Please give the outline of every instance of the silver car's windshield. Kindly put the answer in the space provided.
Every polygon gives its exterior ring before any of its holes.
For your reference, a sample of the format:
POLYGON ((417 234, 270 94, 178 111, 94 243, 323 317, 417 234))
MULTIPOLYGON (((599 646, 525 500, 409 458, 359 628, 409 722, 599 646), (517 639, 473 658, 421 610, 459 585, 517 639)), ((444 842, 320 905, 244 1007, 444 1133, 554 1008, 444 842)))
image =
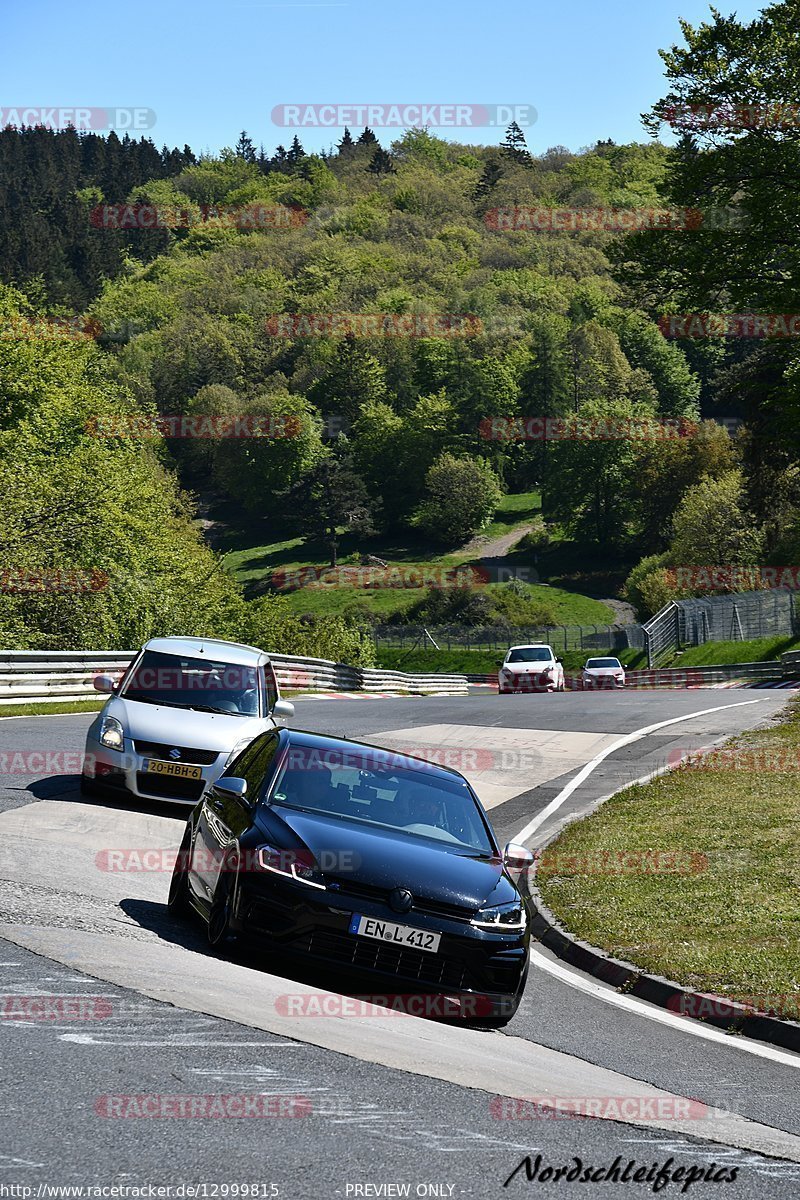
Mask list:
POLYGON ((586 661, 586 670, 605 668, 614 668, 621 669, 621 662, 616 658, 609 657, 605 658, 592 658, 586 661))
POLYGON ((248 716, 260 716, 262 706, 257 668, 211 660, 146 650, 141 659, 124 684, 121 695, 130 700, 196 710, 248 716))

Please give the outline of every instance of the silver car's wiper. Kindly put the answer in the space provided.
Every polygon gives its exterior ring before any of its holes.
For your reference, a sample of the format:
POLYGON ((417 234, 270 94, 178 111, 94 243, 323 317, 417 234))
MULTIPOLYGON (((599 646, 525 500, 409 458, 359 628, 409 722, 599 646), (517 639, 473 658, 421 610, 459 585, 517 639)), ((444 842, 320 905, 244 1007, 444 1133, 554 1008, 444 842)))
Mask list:
POLYGON ((139 696, 127 694, 123 694, 122 698, 138 702, 147 703, 159 706, 169 706, 183 709, 187 706, 178 702, 166 700, 156 699, 144 696, 139 696))
POLYGON ((224 715, 251 716, 257 714, 249 714, 243 713, 238 710, 221 710, 212 706, 193 705, 186 706, 193 711, 213 713, 224 715))

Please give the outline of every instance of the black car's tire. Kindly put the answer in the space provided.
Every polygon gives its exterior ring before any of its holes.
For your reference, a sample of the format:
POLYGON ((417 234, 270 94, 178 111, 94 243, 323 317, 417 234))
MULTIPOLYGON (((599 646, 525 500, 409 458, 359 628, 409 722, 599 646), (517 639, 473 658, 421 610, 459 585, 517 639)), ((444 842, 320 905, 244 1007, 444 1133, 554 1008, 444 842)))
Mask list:
POLYGON ((207 931, 207 937, 210 947, 221 948, 232 937, 231 922, 233 895, 233 887, 229 874, 223 869, 214 896, 208 916, 207 931))
POLYGON ((480 1028, 489 1029, 499 1029, 508 1024, 516 1013, 521 1000, 521 995, 514 995, 503 997, 494 1004, 492 1010, 484 1015, 477 1016, 471 1023, 480 1028))
POLYGON ((189 896, 188 873, 187 869, 191 843, 191 828, 187 826, 178 854, 171 879, 167 902, 167 906, 170 911, 181 916, 188 915, 191 910, 189 896))

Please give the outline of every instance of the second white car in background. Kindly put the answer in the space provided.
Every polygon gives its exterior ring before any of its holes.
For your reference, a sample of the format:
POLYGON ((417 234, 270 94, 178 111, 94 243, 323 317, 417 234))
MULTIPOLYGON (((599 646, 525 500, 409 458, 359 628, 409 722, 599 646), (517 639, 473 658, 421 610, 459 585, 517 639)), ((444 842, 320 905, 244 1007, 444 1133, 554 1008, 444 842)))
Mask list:
POLYGON ((625 671, 619 659, 611 657, 588 658, 582 672, 582 687, 586 690, 606 688, 605 689, 623 688, 626 682, 625 671))

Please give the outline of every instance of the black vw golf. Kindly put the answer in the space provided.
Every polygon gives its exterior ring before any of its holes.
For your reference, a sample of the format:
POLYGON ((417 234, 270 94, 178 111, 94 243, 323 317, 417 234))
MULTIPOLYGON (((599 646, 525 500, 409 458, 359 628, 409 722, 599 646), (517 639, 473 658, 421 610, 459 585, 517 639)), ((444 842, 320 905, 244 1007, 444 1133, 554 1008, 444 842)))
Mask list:
POLYGON ((237 934, 253 935, 276 955, 298 955, 338 968, 352 969, 394 994, 432 993, 460 997, 464 1010, 488 1025, 504 1025, 517 1010, 527 977, 530 941, 526 870, 533 858, 525 848, 510 844, 502 853, 481 805, 464 776, 425 760, 347 740, 281 728, 261 734, 231 763, 228 773, 211 785, 189 817, 172 879, 168 904, 174 911, 198 911, 206 921, 210 943, 217 945, 237 934))

